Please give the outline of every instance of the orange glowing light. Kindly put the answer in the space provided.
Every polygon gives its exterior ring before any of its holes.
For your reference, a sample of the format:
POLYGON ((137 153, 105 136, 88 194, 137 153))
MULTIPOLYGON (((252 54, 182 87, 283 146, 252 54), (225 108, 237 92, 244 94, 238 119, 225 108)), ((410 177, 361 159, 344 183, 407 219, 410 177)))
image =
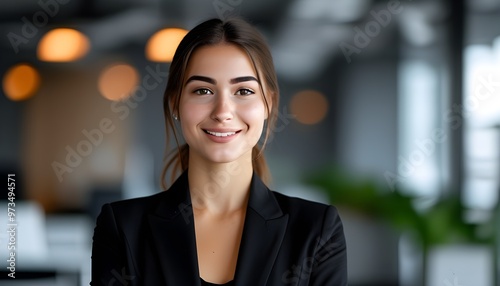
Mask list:
POLYGON ((179 44, 188 31, 183 29, 175 28, 167 28, 159 31, 152 35, 148 41, 146 47, 146 58, 151 61, 160 62, 171 62, 173 58, 175 52, 179 44))
POLYGON ((328 109, 328 101, 326 97, 321 93, 317 91, 311 90, 305 90, 295 94, 291 100, 291 113, 295 115, 296 120, 304 124, 316 124, 322 121, 326 116, 328 109))
POLYGON ((123 63, 116 63, 118 64, 113 64, 105 68, 101 73, 98 80, 98 89, 101 94, 106 98, 113 101, 123 100, 124 99, 131 95, 131 93, 135 90, 137 86, 139 81, 139 77, 138 73, 135 68, 127 64, 123 63))
POLYGON ((40 85, 40 76, 35 68, 27 64, 19 64, 10 68, 6 73, 3 78, 3 89, 6 97, 13 101, 18 101, 25 100, 29 98, 35 94, 38 89, 40 85))
POLYGON ((78 60, 87 54, 90 48, 90 44, 88 38, 83 34, 77 30, 66 28, 57 28, 46 33, 39 42, 37 53, 39 59, 43 61, 54 62, 69 62, 78 60))

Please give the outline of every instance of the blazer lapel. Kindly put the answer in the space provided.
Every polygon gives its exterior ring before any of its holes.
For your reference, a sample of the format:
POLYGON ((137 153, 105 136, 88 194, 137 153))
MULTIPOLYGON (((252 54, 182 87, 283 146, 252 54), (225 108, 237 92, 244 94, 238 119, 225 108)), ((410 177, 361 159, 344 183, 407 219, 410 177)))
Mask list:
POLYGON ((259 178, 255 173, 252 179, 252 184, 250 190, 250 194, 242 237, 239 252, 235 278, 236 285, 241 286, 267 285, 268 279, 281 245, 285 233, 288 220, 288 215, 283 214, 273 194, 259 178))
POLYGON ((189 192, 187 177, 186 171, 174 184, 166 193, 166 197, 162 199, 154 213, 149 216, 149 222, 153 239, 153 249, 161 267, 166 285, 200 285, 199 273, 197 261, 196 242, 191 202, 189 192))
MULTIPOLYGON (((194 223, 187 176, 185 171, 166 193, 156 208, 149 217, 149 224, 151 229, 154 254, 159 262, 166 285, 190 285, 201 286, 200 282, 198 264, 194 223)), ((273 194, 255 173, 252 180, 245 222, 239 250, 235 279, 235 285, 244 286, 266 285, 284 237, 288 221, 288 215, 283 214, 273 194)))

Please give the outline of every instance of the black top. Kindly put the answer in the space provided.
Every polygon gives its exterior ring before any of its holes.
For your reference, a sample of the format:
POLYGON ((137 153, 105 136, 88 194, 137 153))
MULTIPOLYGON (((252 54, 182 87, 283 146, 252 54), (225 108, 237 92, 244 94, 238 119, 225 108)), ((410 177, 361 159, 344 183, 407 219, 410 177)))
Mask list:
MULTIPOLYGON (((274 286, 279 285, 310 286, 347 286, 347 269, 346 246, 341 219, 335 207, 286 196, 269 190, 255 173, 251 183, 243 230, 233 284, 240 286, 274 286)), ((147 197, 122 201, 104 205, 98 218, 94 232, 92 250, 92 286, 103 286, 113 284, 126 284, 130 286, 172 286, 201 285, 197 255, 195 228, 187 172, 184 172, 175 182, 169 190, 147 197)))
POLYGON ((203 286, 234 286, 234 280, 232 280, 224 284, 216 284, 204 281, 200 276, 201 284, 203 286))

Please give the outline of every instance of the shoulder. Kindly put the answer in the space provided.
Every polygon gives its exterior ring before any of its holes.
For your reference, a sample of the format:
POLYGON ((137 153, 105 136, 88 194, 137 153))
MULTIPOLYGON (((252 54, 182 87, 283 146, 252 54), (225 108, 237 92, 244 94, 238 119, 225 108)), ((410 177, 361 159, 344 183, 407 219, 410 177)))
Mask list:
POLYGON ((307 216, 316 216, 329 212, 337 213, 337 210, 334 206, 318 202, 316 202, 296 197, 292 197, 275 191, 271 191, 280 206, 285 213, 295 214, 299 214, 307 216))
POLYGON ((129 199, 122 200, 109 203, 103 205, 101 211, 100 216, 105 218, 114 220, 117 224, 121 221, 131 223, 140 220, 153 210, 157 208, 158 203, 165 199, 166 196, 168 196, 167 191, 163 191, 149 196, 129 199))
POLYGON ((110 203, 110 205, 114 210, 121 211, 127 211, 129 212, 133 210, 138 211, 147 210, 151 207, 156 204, 166 196, 168 191, 164 191, 151 195, 143 197, 134 198, 117 201, 110 203))
POLYGON ((291 197, 278 192, 272 191, 273 194, 281 208, 284 214, 289 215, 290 223, 305 227, 309 226, 314 227, 318 227, 325 231, 329 228, 342 228, 342 223, 337 209, 335 206, 317 202, 315 202, 295 197, 291 197))
POLYGON ((148 196, 129 199, 118 201, 104 205, 103 210, 107 208, 113 211, 116 216, 134 220, 144 217, 147 214, 156 214, 165 217, 169 217, 178 212, 179 206, 190 203, 187 175, 187 171, 180 176, 168 190, 161 191, 155 194, 148 196))

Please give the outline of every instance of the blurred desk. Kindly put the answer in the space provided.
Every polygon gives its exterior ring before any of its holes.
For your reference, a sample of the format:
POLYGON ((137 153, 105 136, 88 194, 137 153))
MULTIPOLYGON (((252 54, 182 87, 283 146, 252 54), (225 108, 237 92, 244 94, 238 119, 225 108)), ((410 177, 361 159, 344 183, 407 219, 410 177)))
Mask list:
MULTIPOLYGON (((90 280, 91 239, 93 231, 93 222, 87 215, 54 215, 46 216, 38 205, 32 202, 16 202, 16 221, 17 225, 16 242, 16 280, 6 276, 10 272, 3 271, 7 266, 7 259, 1 259, 0 264, 2 270, 0 280, 0 285, 63 285, 67 286, 88 285, 90 280)), ((7 246, 9 236, 4 230, 0 235, 0 257, 9 257, 7 246)), ((7 204, 1 203, 0 208, 0 213, 7 214, 7 204)), ((7 224, 7 215, 1 220, 5 228, 7 224)))

